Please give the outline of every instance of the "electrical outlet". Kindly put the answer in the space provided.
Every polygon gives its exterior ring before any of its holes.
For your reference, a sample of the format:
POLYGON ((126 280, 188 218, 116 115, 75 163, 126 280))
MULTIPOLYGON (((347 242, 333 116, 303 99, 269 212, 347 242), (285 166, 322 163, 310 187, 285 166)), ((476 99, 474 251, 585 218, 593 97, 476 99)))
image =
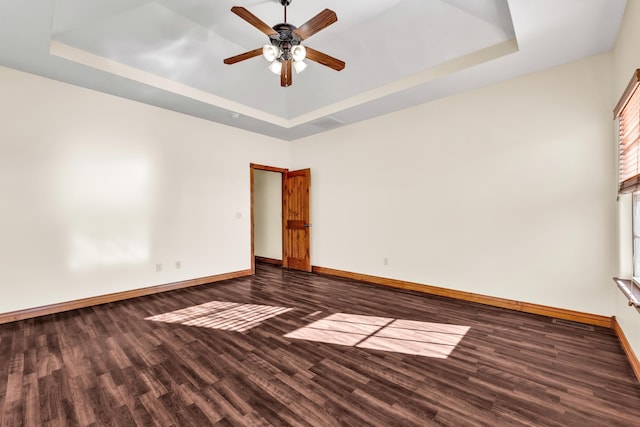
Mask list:
POLYGON ((181 261, 176 261, 175 264, 175 268, 177 269, 181 269, 181 261))
POLYGON ((158 272, 162 271, 162 264, 160 263, 161 264, 156 264, 156 272, 158 272))
POLYGON ((385 257, 383 260, 383 264, 386 266, 390 265, 389 264, 389 262, 388 258, 385 257))

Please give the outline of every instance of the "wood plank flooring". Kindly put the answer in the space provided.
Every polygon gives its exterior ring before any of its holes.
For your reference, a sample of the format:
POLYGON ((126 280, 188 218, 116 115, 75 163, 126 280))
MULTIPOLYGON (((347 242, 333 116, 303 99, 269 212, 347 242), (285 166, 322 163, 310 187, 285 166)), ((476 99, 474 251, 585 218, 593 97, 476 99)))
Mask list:
POLYGON ((276 266, 257 264, 257 275, 238 279, 0 325, 0 426, 434 426, 640 426, 640 388, 613 332, 603 328, 587 331, 550 323, 550 318, 323 276, 284 270, 276 266), (435 358, 288 338, 283 336, 335 313, 343 313, 467 326, 471 327, 447 359, 435 358), (293 308, 242 332, 154 321, 144 319, 214 301, 293 308))

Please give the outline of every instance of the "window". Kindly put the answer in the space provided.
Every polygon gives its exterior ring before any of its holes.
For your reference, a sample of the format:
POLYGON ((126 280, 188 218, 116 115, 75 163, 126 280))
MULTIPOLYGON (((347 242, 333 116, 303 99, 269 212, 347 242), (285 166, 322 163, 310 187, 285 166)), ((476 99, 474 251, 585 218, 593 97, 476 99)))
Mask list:
POLYGON ((629 305, 634 307, 640 313, 640 191, 633 193, 632 200, 632 240, 633 264, 632 279, 614 278, 614 281, 619 289, 629 299, 629 305))
POLYGON ((633 193, 632 200, 632 239, 633 261, 633 280, 614 279, 620 289, 627 297, 631 305, 640 311, 640 92, 638 88, 640 84, 640 69, 637 69, 614 110, 614 119, 618 119, 619 131, 619 193, 633 193))

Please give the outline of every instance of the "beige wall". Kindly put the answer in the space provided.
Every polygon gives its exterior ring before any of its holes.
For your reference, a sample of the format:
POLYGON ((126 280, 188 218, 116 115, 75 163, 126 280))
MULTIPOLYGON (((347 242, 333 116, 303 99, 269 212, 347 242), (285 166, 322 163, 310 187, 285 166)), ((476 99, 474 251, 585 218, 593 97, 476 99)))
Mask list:
POLYGON ((1 284, 0 313, 193 278, 250 269, 250 162, 287 167, 290 143, 280 141, 169 111, 0 67, 0 115, 3 119, 0 129, 0 258, 1 284), (156 273, 156 264, 162 264, 162 270, 156 273))
POLYGON ((264 257, 278 260, 282 260, 282 173, 259 170, 254 170, 254 250, 256 256, 264 257))
POLYGON ((610 316, 614 309, 615 292, 611 279, 615 263, 615 152, 612 148, 611 92, 612 58, 608 53, 492 86, 440 100, 292 143, 291 169, 309 167, 313 170, 312 209, 312 259, 313 265, 428 284, 442 287, 610 316))
MULTIPOLYGON (((612 110, 630 80, 635 69, 640 68, 640 51, 637 46, 640 39, 640 0, 629 0, 621 28, 613 55, 614 63, 614 89, 611 106, 612 110)), ((625 277, 630 277, 632 273, 631 207, 630 195, 624 195, 618 204, 618 262, 616 274, 625 277)), ((618 321, 636 354, 640 357, 640 313, 628 306, 626 297, 617 291, 616 296, 616 307, 615 314, 618 321)))

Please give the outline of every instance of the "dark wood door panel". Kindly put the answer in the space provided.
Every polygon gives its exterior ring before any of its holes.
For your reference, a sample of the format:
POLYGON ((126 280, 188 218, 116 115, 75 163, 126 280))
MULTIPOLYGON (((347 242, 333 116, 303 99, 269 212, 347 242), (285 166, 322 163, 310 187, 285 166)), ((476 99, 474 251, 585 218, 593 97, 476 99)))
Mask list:
POLYGON ((310 248, 310 169, 304 169, 284 173, 284 188, 283 213, 285 229, 284 246, 285 255, 283 265, 286 268, 301 270, 306 271, 311 271, 310 248))

